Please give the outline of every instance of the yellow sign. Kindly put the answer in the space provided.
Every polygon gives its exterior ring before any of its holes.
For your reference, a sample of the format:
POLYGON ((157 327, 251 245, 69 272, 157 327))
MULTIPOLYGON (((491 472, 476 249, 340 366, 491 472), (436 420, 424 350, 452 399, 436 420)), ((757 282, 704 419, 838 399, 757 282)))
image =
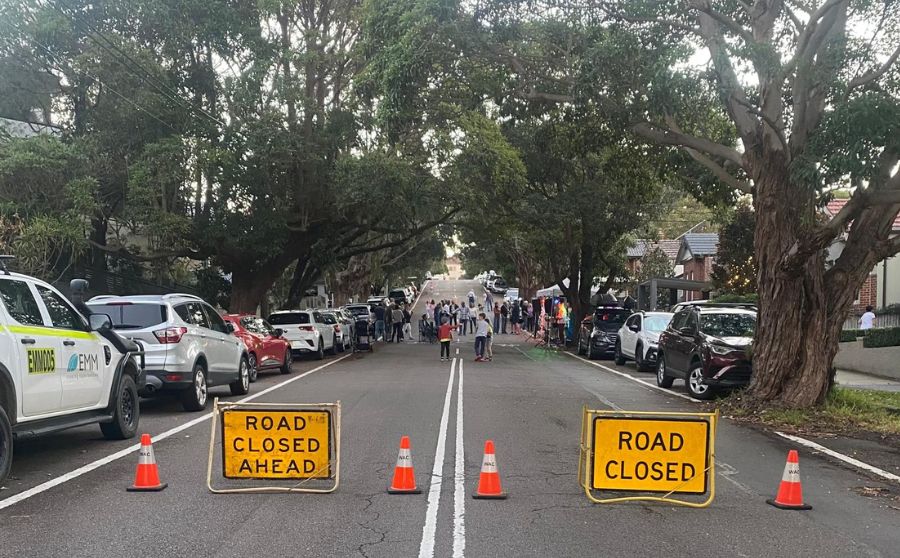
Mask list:
POLYGON ((55 350, 51 348, 27 348, 28 374, 46 374, 55 372, 56 368, 55 357, 55 350))
POLYGON ((702 494, 707 491, 707 473, 710 437, 709 422, 701 419, 679 418, 666 419, 606 416, 595 416, 593 424, 593 462, 592 489, 599 490, 630 491, 702 494))
POLYGON ((225 478, 326 479, 332 476, 330 457, 331 412, 324 410, 224 409, 222 413, 223 465, 223 474, 225 478))

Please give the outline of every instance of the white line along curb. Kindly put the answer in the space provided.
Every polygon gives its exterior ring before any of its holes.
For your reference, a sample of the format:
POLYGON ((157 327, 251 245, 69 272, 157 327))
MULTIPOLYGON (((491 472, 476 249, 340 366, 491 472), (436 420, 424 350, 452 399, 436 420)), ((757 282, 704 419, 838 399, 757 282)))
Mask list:
POLYGON ((678 393, 643 380, 597 363, 571 353, 567 351, 563 351, 564 354, 611 373, 638 383, 644 386, 661 392, 673 396, 688 400, 697 403, 702 402, 685 394, 678 393))
MULTIPOLYGON (((138 451, 141 447, 140 442, 133 445, 38 485, 20 493, 0 501, 0 510, 4 509, 57 486, 65 483, 112 462, 138 451)), ((352 356, 351 353, 284 381, 240 400, 236 403, 248 402, 334 364, 352 356)), ((174 428, 152 436, 153 442, 159 442, 212 418, 212 413, 210 412, 174 428)))
POLYGON ((776 431, 777 435, 846 463, 891 481, 900 482, 900 476, 889 472, 830 449, 815 442, 796 436, 776 431))

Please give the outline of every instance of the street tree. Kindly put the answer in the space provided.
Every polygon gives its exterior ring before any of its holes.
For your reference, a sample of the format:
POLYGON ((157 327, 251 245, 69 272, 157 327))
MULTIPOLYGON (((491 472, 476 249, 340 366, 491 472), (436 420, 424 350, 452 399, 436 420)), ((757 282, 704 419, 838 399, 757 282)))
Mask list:
POLYGON ((716 256, 716 261, 713 265, 712 274, 712 283, 714 288, 722 294, 745 295, 756 293, 756 279, 758 272, 754 256, 755 216, 752 208, 744 204, 737 208, 719 230, 719 243, 716 256))

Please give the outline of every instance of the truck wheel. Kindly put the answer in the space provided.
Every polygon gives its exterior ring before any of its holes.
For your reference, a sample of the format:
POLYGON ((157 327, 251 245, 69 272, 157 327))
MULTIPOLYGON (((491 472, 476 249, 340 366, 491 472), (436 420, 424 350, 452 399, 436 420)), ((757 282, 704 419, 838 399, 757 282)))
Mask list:
POLYGON ((105 438, 112 440, 128 439, 134 437, 138 429, 140 417, 140 408, 136 385, 132 376, 126 374, 121 377, 119 388, 115 400, 113 418, 111 422, 100 423, 100 428, 105 438))
POLYGON ((5 410, 0 406, 0 485, 4 482, 8 475, 11 469, 11 465, 13 457, 13 445, 11 425, 5 410))
POLYGON ((250 367, 246 356, 242 356, 239 365, 239 375, 238 379, 229 385, 230 389, 232 395, 244 395, 249 392, 250 376, 250 367))
POLYGON ((196 363, 194 369, 192 385, 181 393, 181 400, 183 408, 187 411, 203 411, 206 407, 208 396, 208 390, 206 370, 202 363, 196 363))
POLYGON ((283 359, 283 363, 279 371, 283 374, 290 374, 292 371, 293 355, 292 351, 289 347, 285 352, 283 359))

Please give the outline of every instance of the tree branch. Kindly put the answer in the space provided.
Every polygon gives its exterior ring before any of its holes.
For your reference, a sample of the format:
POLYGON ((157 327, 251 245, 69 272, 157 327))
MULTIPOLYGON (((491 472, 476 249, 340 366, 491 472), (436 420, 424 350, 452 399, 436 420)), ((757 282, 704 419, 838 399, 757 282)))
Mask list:
POLYGON ((124 246, 120 245, 116 246, 103 245, 93 240, 88 240, 92 247, 112 255, 138 262, 150 262, 173 258, 185 257, 197 260, 202 260, 208 255, 192 248, 186 248, 165 252, 160 252, 148 255, 136 254, 130 251, 124 246))
POLYGON ((657 143, 694 149, 712 156, 721 158, 732 162, 739 166, 744 167, 743 156, 736 150, 716 142, 657 126, 647 122, 642 122, 632 126, 632 131, 657 143))
POLYGON ((852 80, 849 85, 850 90, 867 85, 883 76, 900 57, 900 46, 898 46, 887 60, 880 67, 852 80))

